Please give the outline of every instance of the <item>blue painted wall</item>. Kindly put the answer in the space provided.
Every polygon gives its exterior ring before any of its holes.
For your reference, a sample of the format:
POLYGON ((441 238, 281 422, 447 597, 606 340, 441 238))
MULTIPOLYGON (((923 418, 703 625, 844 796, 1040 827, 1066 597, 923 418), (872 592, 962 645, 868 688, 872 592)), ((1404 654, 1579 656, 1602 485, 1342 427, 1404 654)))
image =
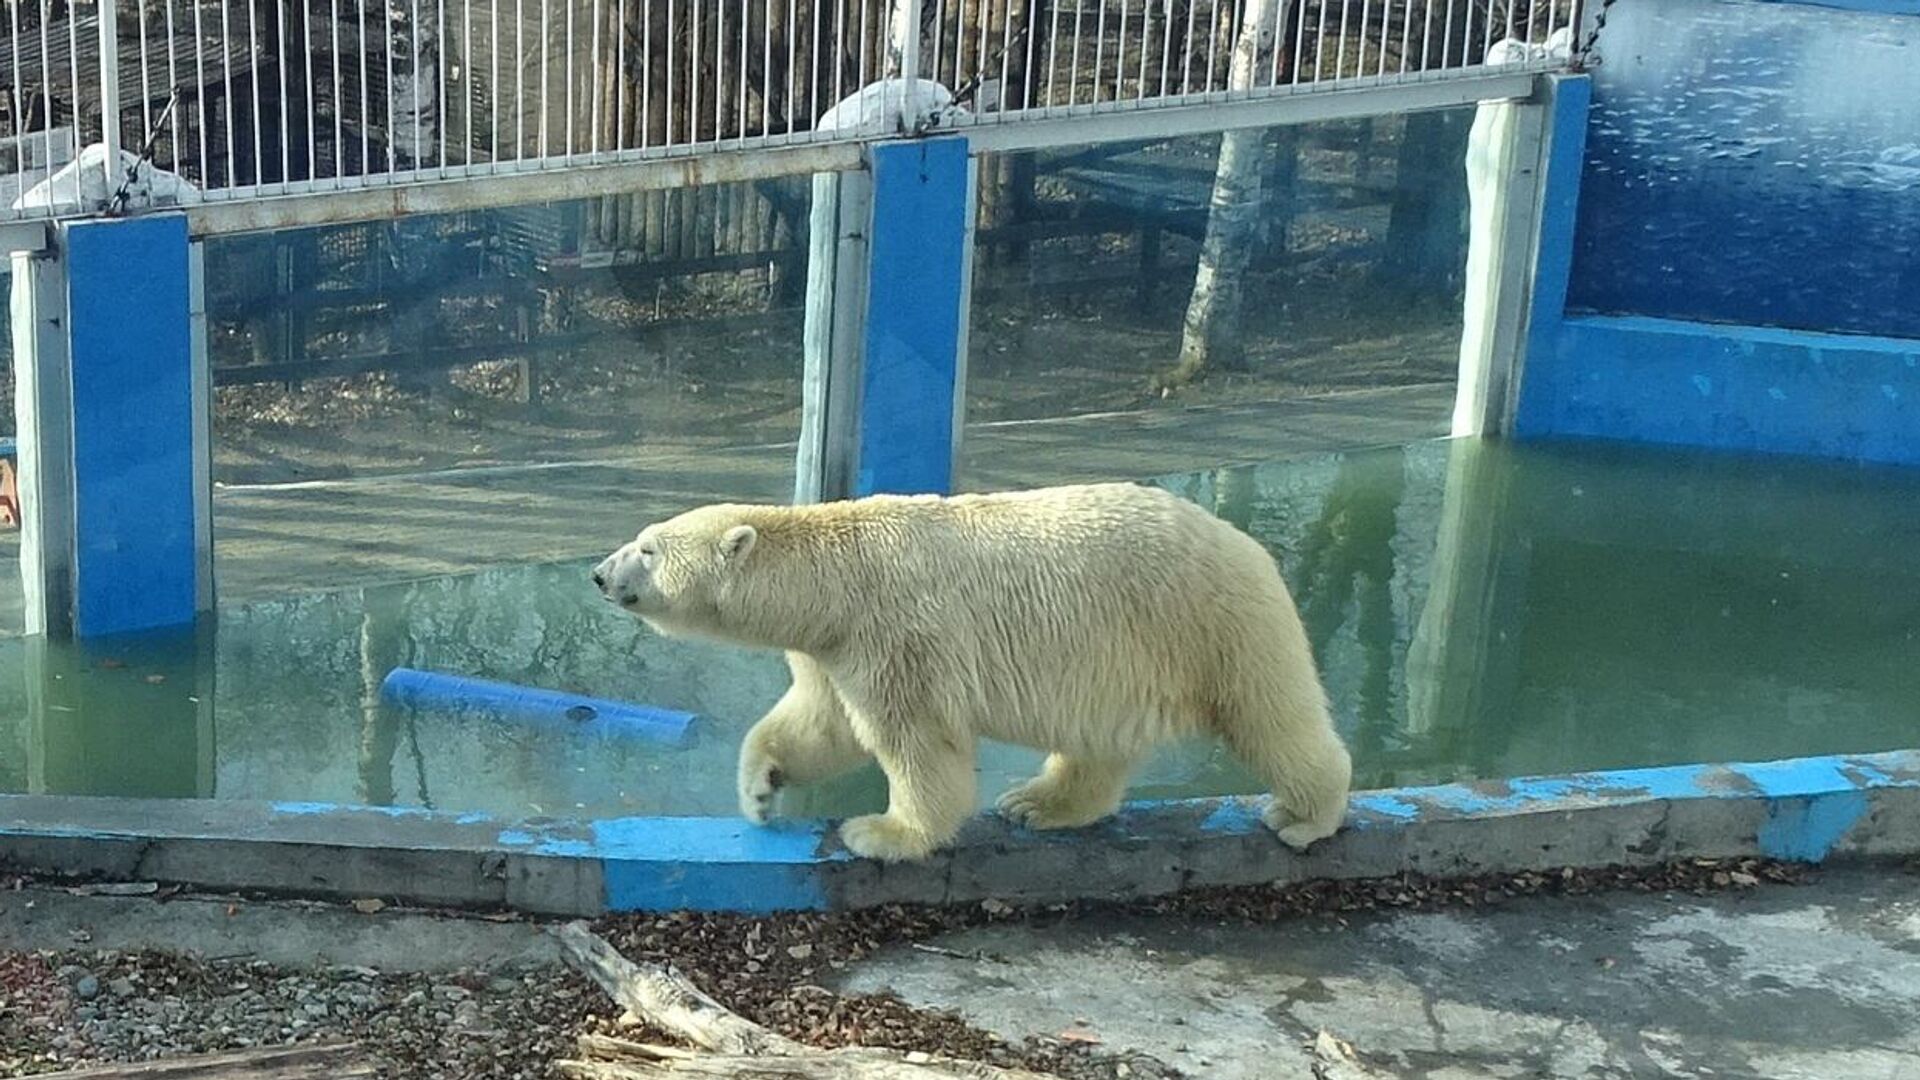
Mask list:
POLYGON ((178 214, 74 223, 65 229, 72 384, 76 546, 74 557, 74 625, 77 636, 94 637, 184 625, 195 620, 197 598, 188 234, 185 218, 178 214))
POLYGON ((1516 435, 1589 437, 1914 465, 1920 465, 1920 341, 1707 324, 1635 317, 1574 317, 1556 325, 1547 353, 1530 357, 1515 423, 1516 435))
POLYGON ((968 203, 968 146, 964 136, 881 144, 871 150, 873 209, 856 496, 880 493, 947 493, 953 480, 953 423, 956 404, 968 203))
POLYGON ((1600 39, 1601 64, 1593 70, 1593 106, 1568 308, 1585 311, 1920 338, 1920 20, 1917 0, 1857 0, 1820 6, 1759 0, 1619 0, 1600 39))

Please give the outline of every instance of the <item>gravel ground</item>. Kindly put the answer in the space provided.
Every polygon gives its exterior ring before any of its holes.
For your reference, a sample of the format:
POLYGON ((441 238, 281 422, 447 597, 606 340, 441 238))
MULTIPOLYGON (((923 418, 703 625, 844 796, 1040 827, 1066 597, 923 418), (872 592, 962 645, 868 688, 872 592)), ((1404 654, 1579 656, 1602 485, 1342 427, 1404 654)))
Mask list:
MULTIPOLYGON (((547 1076, 553 1059, 572 1056, 574 1036, 584 1031, 621 1032, 612 1003, 577 976, 552 972, 509 978, 474 972, 439 977, 385 974, 365 969, 290 970, 247 959, 192 959, 157 953, 94 953, 77 941, 74 951, 0 955, 0 1076, 33 1075, 96 1060, 131 1060, 321 1038, 358 1039, 395 1079, 504 1080, 547 1076)), ((1476 908, 1528 895, 1585 895, 1613 890, 1692 893, 1805 881, 1814 870, 1759 861, 1694 861, 1655 868, 1557 872, 1439 881, 1411 875, 1384 880, 1205 890, 1150 901, 1020 908, 992 901, 962 908, 891 907, 852 913, 754 917, 684 914, 605 918, 595 928, 631 958, 672 964, 733 1010, 785 1034, 825 1048, 858 1043, 940 1053, 1051 1072, 1067 1080, 1175 1077, 1183 1074, 1152 1058, 1114 1056, 1072 1030, 1014 1045, 948 1014, 915 1008, 889 995, 840 993, 833 989, 847 965, 881 949, 987 923, 1023 921, 1049 925, 1096 912, 1120 911, 1188 920, 1266 922, 1392 908, 1476 908)))

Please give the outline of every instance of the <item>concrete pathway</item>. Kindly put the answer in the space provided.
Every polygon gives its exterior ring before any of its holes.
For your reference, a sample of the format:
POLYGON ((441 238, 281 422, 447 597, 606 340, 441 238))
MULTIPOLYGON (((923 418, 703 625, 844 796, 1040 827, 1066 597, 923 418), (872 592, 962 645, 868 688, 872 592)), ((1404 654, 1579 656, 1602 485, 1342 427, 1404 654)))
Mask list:
POLYGON ((948 1008, 1006 1037, 1073 1031, 1115 1050, 1143 1051, 1207 1080, 1264 1080, 1315 1075, 1305 1045, 1323 1029, 1352 1043, 1364 1063, 1386 1075, 1437 1080, 1492 1077, 1700 1077, 1787 1080, 1887 1080, 1920 1077, 1920 870, 1828 870, 1813 884, 1694 896, 1613 895, 1516 901, 1491 909, 1318 918, 1265 926, 1211 924, 1161 918, 1106 918, 1048 927, 999 927, 960 934, 924 948, 886 952, 856 969, 845 990, 893 989, 912 1004, 948 1008))

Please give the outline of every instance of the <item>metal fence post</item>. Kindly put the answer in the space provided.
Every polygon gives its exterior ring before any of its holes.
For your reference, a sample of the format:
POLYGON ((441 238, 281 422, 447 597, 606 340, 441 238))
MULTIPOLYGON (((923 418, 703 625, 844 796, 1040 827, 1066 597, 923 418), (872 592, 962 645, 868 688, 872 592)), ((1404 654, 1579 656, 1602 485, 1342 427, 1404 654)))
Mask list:
MULTIPOLYGON (((111 205, 113 196, 119 189, 124 178, 120 154, 119 112, 120 108, 118 49, 117 0, 103 0, 99 3, 98 40, 100 51, 100 89, 107 205, 111 205)), ((76 135, 80 131, 76 117, 76 135)))

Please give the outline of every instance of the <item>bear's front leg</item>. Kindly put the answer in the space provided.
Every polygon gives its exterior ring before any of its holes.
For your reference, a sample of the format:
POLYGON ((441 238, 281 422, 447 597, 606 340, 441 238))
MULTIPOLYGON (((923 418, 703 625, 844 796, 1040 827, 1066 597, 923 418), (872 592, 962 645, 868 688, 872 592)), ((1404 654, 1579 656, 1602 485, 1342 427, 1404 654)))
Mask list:
POLYGON ((815 662, 800 653, 787 654, 794 682, 779 702, 751 729, 742 744, 736 773, 741 814, 756 824, 764 824, 772 814, 775 797, 784 785, 827 780, 863 764, 869 756, 856 739, 840 696, 815 662))
POLYGON ((875 724, 873 751, 889 783, 889 808, 886 813, 852 818, 841 825, 841 840, 852 854, 883 861, 921 860, 952 841, 975 805, 975 755, 972 737, 940 725, 916 721, 922 727, 916 731, 901 722, 875 724))

